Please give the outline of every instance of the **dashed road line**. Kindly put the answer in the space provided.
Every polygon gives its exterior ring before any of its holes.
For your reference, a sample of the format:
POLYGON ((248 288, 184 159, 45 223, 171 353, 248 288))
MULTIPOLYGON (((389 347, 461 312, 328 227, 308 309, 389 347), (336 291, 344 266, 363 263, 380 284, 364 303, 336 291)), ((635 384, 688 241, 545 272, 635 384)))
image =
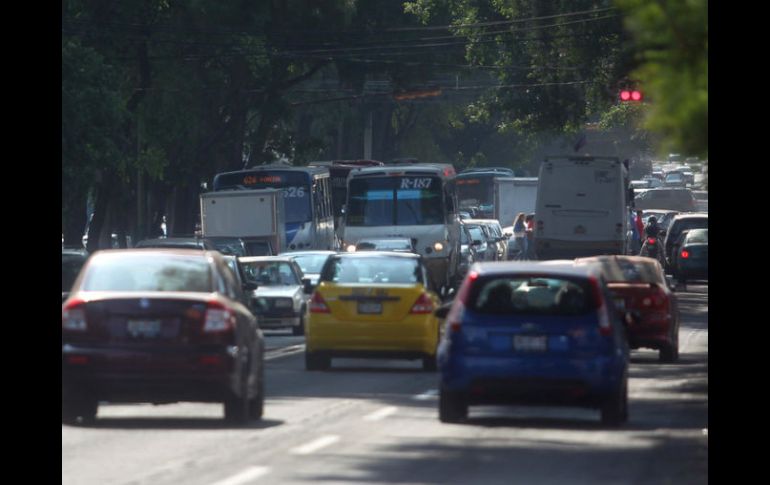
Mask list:
POLYGON ((339 441, 339 436, 335 435, 325 435, 304 445, 291 449, 290 452, 292 454, 305 455, 310 454, 323 448, 339 441))
POLYGON ((257 479, 265 475, 270 472, 270 468, 263 466, 253 466, 237 474, 222 480, 216 482, 211 485, 239 485, 247 483, 257 479))
POLYGON ((380 420, 397 412, 398 408, 394 406, 390 406, 378 410, 363 417, 364 420, 369 421, 376 421, 380 420))

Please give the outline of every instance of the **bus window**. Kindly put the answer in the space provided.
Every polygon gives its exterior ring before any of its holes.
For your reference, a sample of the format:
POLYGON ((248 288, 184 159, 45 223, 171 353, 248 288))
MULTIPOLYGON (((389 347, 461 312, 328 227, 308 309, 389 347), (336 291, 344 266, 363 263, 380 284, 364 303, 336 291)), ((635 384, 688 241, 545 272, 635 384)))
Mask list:
POLYGON ((442 184, 440 178, 419 176, 407 177, 390 176, 386 177, 353 179, 350 183, 350 203, 348 208, 347 223, 352 226, 424 225, 444 224, 444 214, 442 184))

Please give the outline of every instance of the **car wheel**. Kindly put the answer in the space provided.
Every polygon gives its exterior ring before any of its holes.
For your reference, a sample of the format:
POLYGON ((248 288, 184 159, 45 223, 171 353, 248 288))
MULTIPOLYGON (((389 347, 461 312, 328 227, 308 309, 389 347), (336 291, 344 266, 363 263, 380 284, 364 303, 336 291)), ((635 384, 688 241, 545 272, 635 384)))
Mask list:
POLYGON ((331 363, 331 357, 327 355, 321 354, 317 352, 313 352, 305 351, 305 364, 306 370, 329 370, 331 363))
POLYGON ((251 400, 250 399, 248 413, 250 419, 258 420, 262 418, 264 410, 264 375, 263 368, 261 365, 259 373, 258 393, 256 397, 251 400))
POLYGON ((448 423, 456 423, 467 419, 468 413, 468 405, 467 400, 464 394, 459 392, 448 391, 442 387, 439 394, 439 418, 441 422, 448 423))
POLYGON ((627 383, 625 378, 620 389, 612 394, 602 405, 601 410, 601 421, 603 424, 615 427, 627 422, 628 418, 628 402, 627 383))
POLYGON ((243 424, 249 420, 249 408, 250 402, 246 396, 246 393, 241 396, 232 395, 224 401, 224 419, 231 423, 243 424))
POLYGON ((96 398, 86 393, 77 391, 68 391, 63 393, 62 398, 62 423, 71 424, 78 424, 78 418, 81 424, 94 424, 98 410, 98 402, 96 398))
POLYGON ((296 336, 303 335, 305 334, 305 308, 303 307, 301 311, 300 320, 299 325, 292 328, 292 334, 296 336))
POLYGON ((429 372, 433 372, 437 371, 437 366, 436 355, 432 356, 424 356, 422 359, 422 364, 423 370, 429 372))

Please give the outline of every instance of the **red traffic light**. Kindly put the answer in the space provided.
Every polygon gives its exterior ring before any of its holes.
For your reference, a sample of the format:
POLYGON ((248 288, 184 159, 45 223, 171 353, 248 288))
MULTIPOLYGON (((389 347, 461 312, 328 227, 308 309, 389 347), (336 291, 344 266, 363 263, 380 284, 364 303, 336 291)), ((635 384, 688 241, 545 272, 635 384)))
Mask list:
POLYGON ((620 100, 625 102, 628 101, 641 101, 643 97, 641 91, 635 90, 622 90, 620 93, 620 100))

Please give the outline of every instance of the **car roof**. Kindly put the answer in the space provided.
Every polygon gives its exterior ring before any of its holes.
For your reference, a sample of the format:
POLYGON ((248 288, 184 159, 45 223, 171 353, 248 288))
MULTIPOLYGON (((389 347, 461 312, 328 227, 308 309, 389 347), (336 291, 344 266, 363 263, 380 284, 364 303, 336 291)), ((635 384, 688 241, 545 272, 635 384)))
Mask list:
POLYGON ((273 261, 276 262, 295 262, 289 256, 285 255, 276 255, 274 256, 250 256, 238 257, 239 261, 243 263, 260 262, 266 261, 267 262, 273 261))
POLYGON ((470 220, 466 220, 466 222, 471 222, 471 223, 475 222, 479 223, 483 223, 490 224, 488 223, 500 224, 499 220, 493 219, 468 219, 470 220))
POLYGON ((708 213, 704 212, 681 212, 674 217, 674 220, 678 220, 690 218, 704 218, 708 219, 708 213))
POLYGON ((285 252, 276 255, 280 257, 286 256, 284 257, 291 257, 305 255, 327 255, 337 254, 337 251, 327 250, 311 250, 307 251, 303 251, 285 252))
POLYGON ((599 271, 589 266, 576 266, 573 260, 559 260, 544 264, 541 262, 524 262, 516 261, 475 263, 470 270, 475 272, 482 276, 499 274, 522 273, 529 273, 559 276, 588 277, 597 275, 599 271))
POLYGON ((339 253, 335 256, 346 258, 362 258, 385 257, 390 257, 412 259, 421 259, 420 255, 412 253, 405 253, 389 251, 363 251, 359 252, 349 252, 339 253))

